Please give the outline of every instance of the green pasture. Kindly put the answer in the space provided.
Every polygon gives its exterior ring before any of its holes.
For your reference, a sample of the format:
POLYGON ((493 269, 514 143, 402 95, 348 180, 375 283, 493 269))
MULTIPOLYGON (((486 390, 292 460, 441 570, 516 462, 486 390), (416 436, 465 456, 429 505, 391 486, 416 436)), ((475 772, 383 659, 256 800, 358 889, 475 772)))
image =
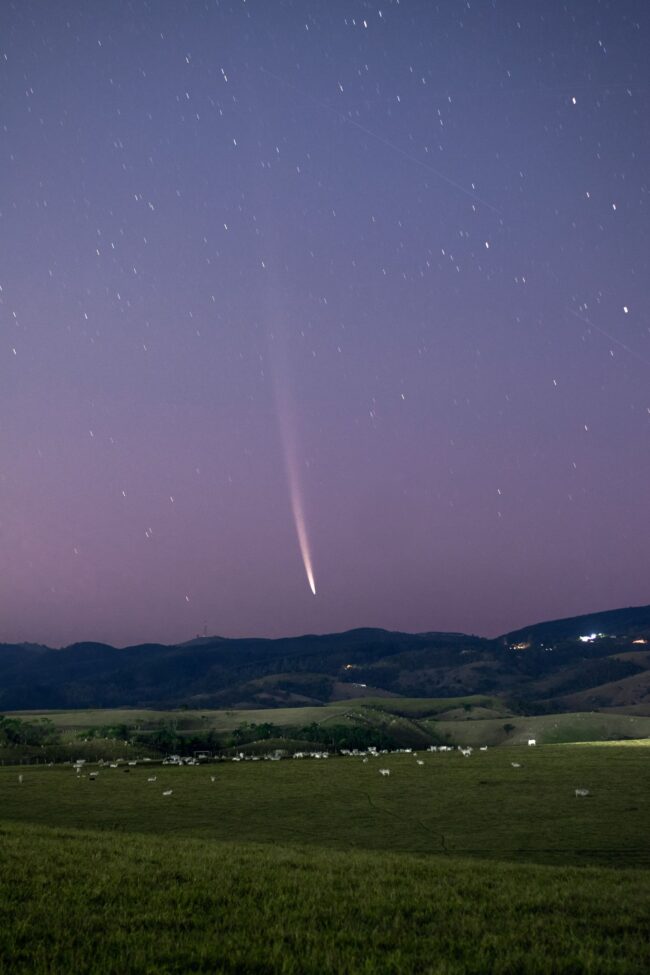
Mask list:
POLYGON ((348 714, 391 714, 414 718, 423 717, 430 718, 452 711, 462 719, 471 718, 474 709, 495 708, 499 713, 510 714, 500 701, 482 696, 433 699, 397 698, 367 698, 347 699, 320 706, 262 709, 213 710, 209 709, 192 710, 112 709, 82 709, 66 711, 47 710, 11 712, 11 716, 31 721, 47 719, 62 731, 123 724, 133 727, 151 728, 165 722, 173 721, 181 731, 197 731, 201 730, 230 731, 244 723, 263 723, 271 720, 274 724, 300 726, 332 720, 340 721, 348 714), (463 710, 463 705, 469 705, 468 711, 463 710))
POLYGON ((181 835, 133 834, 17 825, 1 823, 0 972, 4 975, 184 975, 189 972, 207 975, 356 975, 579 975, 640 975, 650 968, 647 920, 650 904, 650 872, 481 862, 454 857, 289 846, 284 842, 257 844, 194 839, 181 835))
MULTIPOLYGON (((481 696, 448 699, 371 698, 348 700, 322 706, 275 709, 233 710, 179 710, 171 711, 136 709, 13 712, 13 716, 32 722, 47 718, 60 732, 64 742, 80 741, 84 732, 103 727, 124 725, 133 731, 145 733, 170 724, 181 734, 198 734, 212 732, 227 734, 244 725, 271 723, 286 730, 291 738, 291 729, 313 725, 349 725, 383 730, 404 745, 422 748, 433 741, 476 746, 519 745, 534 737, 540 745, 567 742, 650 737, 650 716, 604 712, 582 712, 529 716, 514 715, 497 699, 481 696)), ((106 747, 104 757, 126 753, 111 744, 106 747)), ((91 749, 97 753, 98 742, 95 738, 91 749)))
POLYGON ((453 714, 464 720, 472 719, 485 712, 494 712, 498 715, 511 713, 500 698, 483 695, 469 695, 458 697, 430 698, 409 698, 405 697, 383 698, 369 698, 363 699, 362 703, 372 708, 416 718, 427 718, 453 714))
POLYGON ((381 755, 375 759, 349 758, 224 762, 182 768, 151 763, 76 771, 70 766, 0 767, 0 974, 5 975, 183 975, 187 972, 295 975, 434 973, 438 975, 569 975, 605 973, 628 975, 650 971, 647 919, 650 911, 650 838, 647 828, 650 782, 647 749, 626 744, 595 747, 565 745, 475 751, 469 759, 455 752, 381 755), (588 788, 590 796, 576 799, 575 788, 588 788))
POLYGON ((493 719, 466 721, 451 721, 426 719, 420 723, 430 730, 459 744, 477 746, 484 745, 526 745, 529 738, 535 739, 538 744, 557 744, 565 742, 587 742, 611 739, 650 737, 650 717, 596 712, 571 712, 567 713, 523 717, 515 715, 493 719))
POLYGON ((650 839, 647 828, 650 781, 645 750, 626 748, 588 749, 562 746, 531 749, 493 749, 464 758, 459 752, 431 753, 408 754, 382 755, 375 759, 341 758, 218 763, 182 768, 149 764, 100 769, 95 781, 67 766, 0 768, 0 809, 3 820, 71 828, 193 836, 212 840, 318 846, 331 849, 352 849, 513 859, 549 863, 650 865, 650 839), (589 788, 591 795, 585 799, 575 798, 574 788, 589 788), (378 768, 389 768, 390 776, 381 776, 378 768), (161 793, 172 788, 169 798, 161 793))
POLYGON ((342 701, 324 706, 270 709, 218 710, 183 710, 117 709, 95 709, 64 711, 22 711, 10 712, 11 716, 30 721, 45 719, 51 721, 59 730, 79 732, 87 728, 124 724, 131 728, 152 729, 163 723, 174 723, 179 731, 230 731, 245 723, 263 723, 269 721, 279 725, 302 725, 337 718, 356 705, 356 701, 342 701))
POLYGON ((650 747, 650 738, 646 737, 647 738, 633 739, 622 741, 609 740, 605 741, 585 741, 571 743, 576 747, 585 747, 600 748, 604 747, 629 748, 646 748, 650 747))

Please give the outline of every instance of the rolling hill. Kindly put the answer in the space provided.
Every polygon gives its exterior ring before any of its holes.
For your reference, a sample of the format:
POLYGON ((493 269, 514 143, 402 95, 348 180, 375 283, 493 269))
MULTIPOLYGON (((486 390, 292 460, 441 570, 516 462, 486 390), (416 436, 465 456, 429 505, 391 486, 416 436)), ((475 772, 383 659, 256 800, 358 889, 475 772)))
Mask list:
POLYGON ((412 634, 365 628, 341 633, 278 639, 233 639, 206 637, 175 645, 146 644, 118 649, 101 643, 79 643, 59 649, 30 644, 0 644, 0 710, 130 707, 247 708, 300 707, 366 697, 450 698, 478 694, 495 695, 523 713, 633 708, 637 714, 650 713, 650 605, 540 623, 490 639, 458 633, 435 632, 412 634))

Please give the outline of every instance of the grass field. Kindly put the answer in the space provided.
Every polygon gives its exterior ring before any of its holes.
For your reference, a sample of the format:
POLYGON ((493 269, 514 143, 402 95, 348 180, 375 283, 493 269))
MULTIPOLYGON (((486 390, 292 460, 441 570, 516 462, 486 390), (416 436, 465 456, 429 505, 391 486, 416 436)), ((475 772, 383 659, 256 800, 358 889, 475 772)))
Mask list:
POLYGON ((505 718, 465 721, 424 721, 425 726, 443 736, 447 735, 456 743, 468 745, 526 744, 528 738, 535 738, 538 743, 555 744, 567 742, 596 741, 610 738, 620 739, 650 736, 650 718, 645 716, 628 715, 594 712, 570 712, 566 713, 522 717, 513 715, 505 718), (504 722, 511 726, 511 731, 505 732, 504 722))
POLYGON ((648 779, 645 749, 548 747, 533 749, 493 749, 465 759, 457 752, 419 754, 420 767, 414 755, 386 755, 367 761, 349 758, 231 763, 182 768, 142 764, 128 770, 103 768, 94 782, 65 766, 0 769, 0 805, 2 819, 47 826, 193 836, 211 840, 303 844, 331 848, 488 857, 568 864, 650 864, 650 841, 646 836, 648 779), (575 787, 587 787, 593 795, 581 801, 574 796, 575 787), (391 769, 390 777, 379 776, 379 766, 391 769), (168 788, 174 789, 171 798, 161 795, 168 788))
POLYGON ((204 730, 229 731, 244 723, 262 723, 271 720, 274 724, 300 726, 316 722, 342 719, 348 712, 394 714, 409 716, 435 717, 454 710, 462 709, 462 705, 494 707, 499 713, 510 714, 500 701, 482 695, 458 698, 369 698, 347 699, 320 706, 260 709, 213 710, 209 709, 164 711, 147 709, 83 709, 67 711, 11 711, 12 716, 28 720, 49 719, 57 728, 77 730, 111 724, 143 725, 150 728, 163 721, 175 720, 181 730, 204 730))
MULTIPOLYGON (((595 712, 579 712, 531 716, 512 715, 501 701, 483 695, 463 698, 425 699, 402 698, 345 700, 324 706, 258 710, 157 711, 140 709, 16 712, 11 715, 31 722, 47 718, 59 731, 65 744, 75 743, 80 757, 93 754, 97 757, 124 756, 130 751, 110 743, 103 747, 97 738, 83 747, 83 732, 108 726, 124 725, 137 732, 151 732, 165 724, 173 725, 180 735, 216 733, 226 735, 242 725, 272 723, 293 738, 292 730, 310 725, 359 727, 384 732, 399 744, 421 748, 438 741, 475 746, 520 745, 532 737, 540 743, 555 744, 565 742, 650 737, 650 717, 644 715, 595 712)), ((0 749, 0 760, 11 760, 11 753, 0 749)))
POLYGON ((12 826, 2 828, 3 859, 12 886, 0 903, 0 970, 8 975, 188 973, 282 973, 294 975, 324 975, 328 973, 431 973, 487 975, 647 972, 650 960, 646 930, 650 885, 647 872, 483 863, 457 858, 232 843, 140 835, 12 826))
POLYGON ((491 749, 464 759, 458 752, 385 755, 365 763, 359 758, 228 763, 181 768, 149 764, 102 770, 94 781, 68 767, 0 768, 0 972, 38 975, 215 972, 323 973, 346 972, 381 973, 641 973, 650 970, 647 918, 650 911, 650 840, 647 829, 650 782, 647 748, 560 745, 525 749, 491 749), (576 799, 575 787, 590 789, 589 798, 576 799))

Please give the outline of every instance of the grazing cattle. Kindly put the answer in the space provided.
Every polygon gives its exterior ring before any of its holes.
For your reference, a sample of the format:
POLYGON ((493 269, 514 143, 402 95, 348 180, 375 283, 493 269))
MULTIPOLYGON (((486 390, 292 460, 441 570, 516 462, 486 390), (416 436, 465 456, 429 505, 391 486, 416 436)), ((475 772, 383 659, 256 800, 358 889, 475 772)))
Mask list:
POLYGON ((21 774, 18 775, 18 780, 19 784, 22 784, 23 782, 23 775, 21 774))
POLYGON ((530 738, 527 743, 529 747, 534 746, 536 746, 536 739, 532 738, 530 738))
POLYGON ((162 793, 163 796, 171 796, 173 792, 172 788, 164 791, 162 793))
POLYGON ((212 775, 211 776, 211 782, 213 782, 213 784, 216 780, 216 776, 212 775))
POLYGON ((486 751, 488 750, 488 746, 481 746, 480 749, 480 751, 486 751))
POLYGON ((390 771, 389 769, 381 768, 383 769, 379 769, 380 774, 383 776, 388 776, 390 775, 390 771))
POLYGON ((89 774, 89 778, 92 782, 93 781, 97 778, 98 774, 98 772, 90 772, 89 774))
POLYGON ((587 797, 590 795, 590 791, 588 789, 582 788, 576 788, 575 791, 575 797, 587 797))
POLYGON ((424 761, 422 760, 417 760, 417 764, 420 766, 422 766, 424 765, 424 761))
POLYGON ((518 763, 512 762, 511 764, 513 768, 519 768, 521 767, 520 763, 518 763))
POLYGON ((147 781, 150 782, 156 782, 157 778, 155 775, 153 776, 148 777, 147 781))

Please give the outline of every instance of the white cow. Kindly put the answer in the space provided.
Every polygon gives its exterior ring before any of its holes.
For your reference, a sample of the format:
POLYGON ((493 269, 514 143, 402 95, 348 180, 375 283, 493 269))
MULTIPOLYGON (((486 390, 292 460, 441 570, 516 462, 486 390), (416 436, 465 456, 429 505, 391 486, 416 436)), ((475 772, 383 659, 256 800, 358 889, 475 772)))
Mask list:
POLYGON ((536 746, 536 739, 532 738, 530 738, 527 743, 529 747, 534 746, 536 746))
POLYGON ((173 792, 172 788, 167 790, 163 791, 162 795, 165 796, 171 796, 173 792))
POLYGON ((511 762, 512 767, 515 768, 519 768, 521 767, 520 763, 511 762))
POLYGON ((390 770, 388 769, 383 768, 379 770, 379 771, 382 776, 389 776, 390 774, 390 770))
POLYGON ((575 797, 586 797, 590 795, 590 791, 588 789, 582 788, 576 788, 575 791, 575 797))

